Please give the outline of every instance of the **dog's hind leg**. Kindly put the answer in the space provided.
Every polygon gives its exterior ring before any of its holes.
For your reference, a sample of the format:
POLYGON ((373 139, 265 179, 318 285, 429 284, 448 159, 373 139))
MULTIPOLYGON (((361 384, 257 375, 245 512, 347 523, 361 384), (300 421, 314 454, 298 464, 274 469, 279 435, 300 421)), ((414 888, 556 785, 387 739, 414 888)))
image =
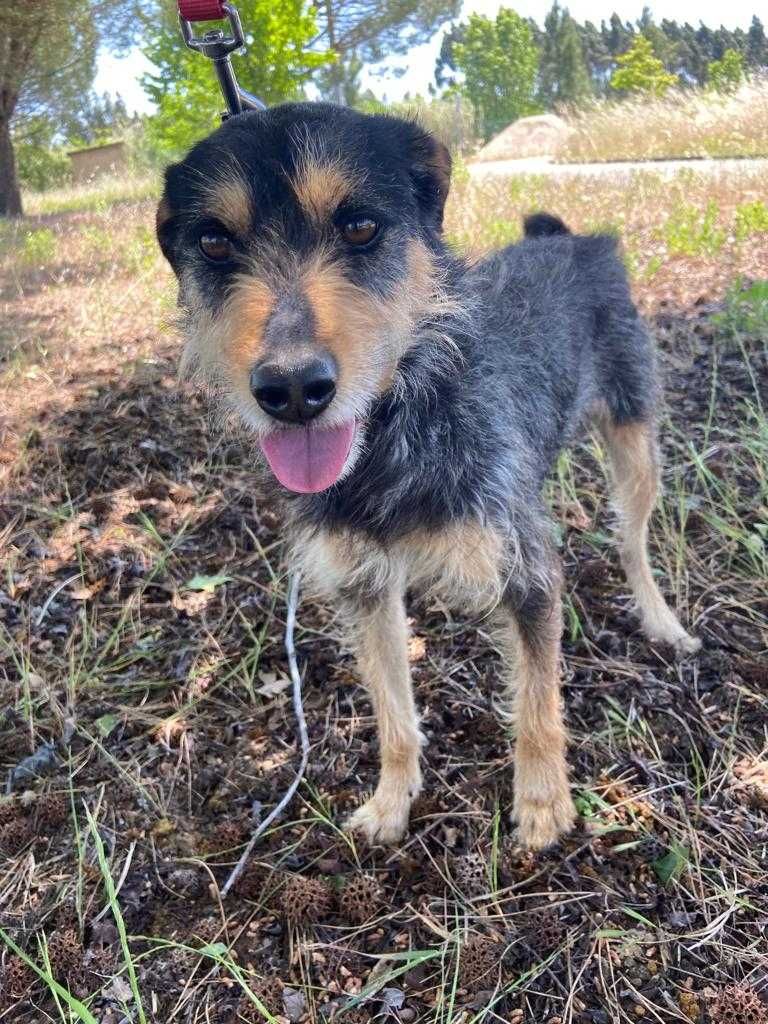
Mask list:
POLYGON ((363 681, 371 696, 377 721, 380 749, 381 773, 374 795, 352 815, 348 827, 363 832, 370 842, 390 843, 399 840, 407 828, 411 803, 421 789, 420 755, 421 737, 412 690, 407 648, 408 630, 402 590, 391 582, 374 597, 359 604, 353 611, 356 654, 363 681))
POLYGON ((520 841, 523 845, 534 848, 547 847, 572 828, 575 815, 570 793, 566 760, 566 732, 563 722, 560 691, 560 660, 562 616, 558 581, 545 589, 532 588, 518 601, 513 601, 510 607, 502 606, 503 622, 502 642, 510 660, 511 716, 516 740, 513 818, 517 821, 520 841))
POLYGON ((619 517, 619 549, 621 561, 635 599, 643 630, 649 638, 670 644, 681 654, 696 652, 701 642, 687 633, 667 604, 654 579, 648 556, 648 523, 658 492, 658 467, 655 432, 650 422, 640 420, 616 424, 609 415, 599 421, 599 426, 607 446, 613 483, 614 499, 619 517))

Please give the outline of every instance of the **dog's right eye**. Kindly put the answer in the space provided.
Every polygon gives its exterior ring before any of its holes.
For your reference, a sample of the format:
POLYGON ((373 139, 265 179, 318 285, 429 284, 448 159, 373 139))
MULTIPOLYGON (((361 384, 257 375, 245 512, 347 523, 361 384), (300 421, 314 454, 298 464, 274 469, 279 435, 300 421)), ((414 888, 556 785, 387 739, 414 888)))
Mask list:
POLYGON ((200 235, 199 242, 199 247, 204 256, 211 262, 220 263, 226 262, 232 258, 233 252, 233 245, 232 241, 226 234, 219 232, 205 232, 200 235))

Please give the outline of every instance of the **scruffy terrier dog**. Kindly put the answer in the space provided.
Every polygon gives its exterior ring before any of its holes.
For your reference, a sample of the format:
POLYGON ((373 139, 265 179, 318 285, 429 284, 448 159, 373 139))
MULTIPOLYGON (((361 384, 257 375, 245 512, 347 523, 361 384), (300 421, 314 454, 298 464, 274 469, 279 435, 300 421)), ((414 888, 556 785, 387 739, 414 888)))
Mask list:
POLYGON ((439 588, 449 601, 494 616, 509 661, 510 711, 516 732, 514 814, 522 843, 541 848, 553 842, 573 825, 559 687, 561 623, 560 572, 540 488, 558 452, 589 419, 599 427, 609 455, 621 528, 620 555, 647 635, 689 653, 699 647, 666 604, 654 580, 646 552, 647 523, 658 489, 654 413, 657 394, 652 343, 633 305, 613 238, 572 236, 558 219, 544 214, 528 218, 525 240, 469 266, 444 244, 441 227, 452 167, 447 149, 414 123, 318 103, 300 103, 234 116, 169 170, 157 222, 160 245, 179 279, 179 301, 187 344, 184 360, 254 435, 284 505, 294 564, 348 617, 362 677, 372 696, 380 737, 381 775, 375 792, 349 822, 373 841, 396 842, 407 828, 410 805, 421 787, 419 726, 408 671, 405 588, 439 588))

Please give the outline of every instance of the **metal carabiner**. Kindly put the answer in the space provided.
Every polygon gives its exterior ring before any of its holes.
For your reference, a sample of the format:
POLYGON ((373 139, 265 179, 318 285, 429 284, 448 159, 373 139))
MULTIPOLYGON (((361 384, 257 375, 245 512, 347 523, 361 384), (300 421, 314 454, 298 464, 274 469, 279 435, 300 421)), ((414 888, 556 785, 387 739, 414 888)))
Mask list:
POLYGON ((221 29, 212 29, 207 31, 199 38, 194 35, 192 23, 183 16, 180 3, 179 20, 184 43, 191 49, 212 60, 219 83, 228 111, 222 115, 222 120, 246 110, 266 110, 266 104, 238 84, 230 56, 235 51, 244 51, 245 39, 238 11, 232 3, 224 2, 220 6, 227 17, 231 31, 229 36, 221 29))

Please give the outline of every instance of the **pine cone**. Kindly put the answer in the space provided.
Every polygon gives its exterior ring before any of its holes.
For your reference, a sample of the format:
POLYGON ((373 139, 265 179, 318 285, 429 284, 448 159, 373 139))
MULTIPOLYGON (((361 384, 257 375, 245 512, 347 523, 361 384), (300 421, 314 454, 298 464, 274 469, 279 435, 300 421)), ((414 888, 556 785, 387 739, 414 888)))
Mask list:
POLYGON ((352 876, 345 882, 339 897, 339 904, 342 915, 354 923, 361 924, 374 916, 381 906, 383 899, 383 892, 380 884, 374 876, 360 873, 352 876))
POLYGON ((28 819, 17 817, 0 828, 0 850, 9 855, 14 855, 20 853, 35 835, 28 819))
POLYGON ((316 921, 330 913, 333 903, 333 893, 329 884, 323 880, 307 878, 297 874, 289 876, 278 897, 281 911, 288 920, 298 923, 316 921))
POLYGON ((709 1009, 709 1014, 712 1024, 768 1024, 768 1010, 765 1005, 760 999, 754 989, 741 985, 732 985, 724 988, 714 999, 709 1009))
POLYGON ((460 890, 469 897, 478 896, 489 892, 489 881, 485 859, 478 852, 471 852, 456 858, 454 864, 454 876, 460 890))
MULTIPOLYGON (((282 1014, 284 1010, 283 997, 283 983, 275 975, 264 977, 255 981, 250 981, 249 986, 254 995, 264 1006, 270 1014, 275 1015, 282 1014)), ((248 1024, 262 1024, 264 1017, 250 998, 244 995, 240 1000, 237 1007, 237 1013, 248 1024)))
POLYGON ((481 983, 490 988, 495 984, 495 974, 502 959, 503 949, 500 943, 484 936, 473 935, 462 944, 459 956, 459 982, 462 988, 471 988, 481 983))

